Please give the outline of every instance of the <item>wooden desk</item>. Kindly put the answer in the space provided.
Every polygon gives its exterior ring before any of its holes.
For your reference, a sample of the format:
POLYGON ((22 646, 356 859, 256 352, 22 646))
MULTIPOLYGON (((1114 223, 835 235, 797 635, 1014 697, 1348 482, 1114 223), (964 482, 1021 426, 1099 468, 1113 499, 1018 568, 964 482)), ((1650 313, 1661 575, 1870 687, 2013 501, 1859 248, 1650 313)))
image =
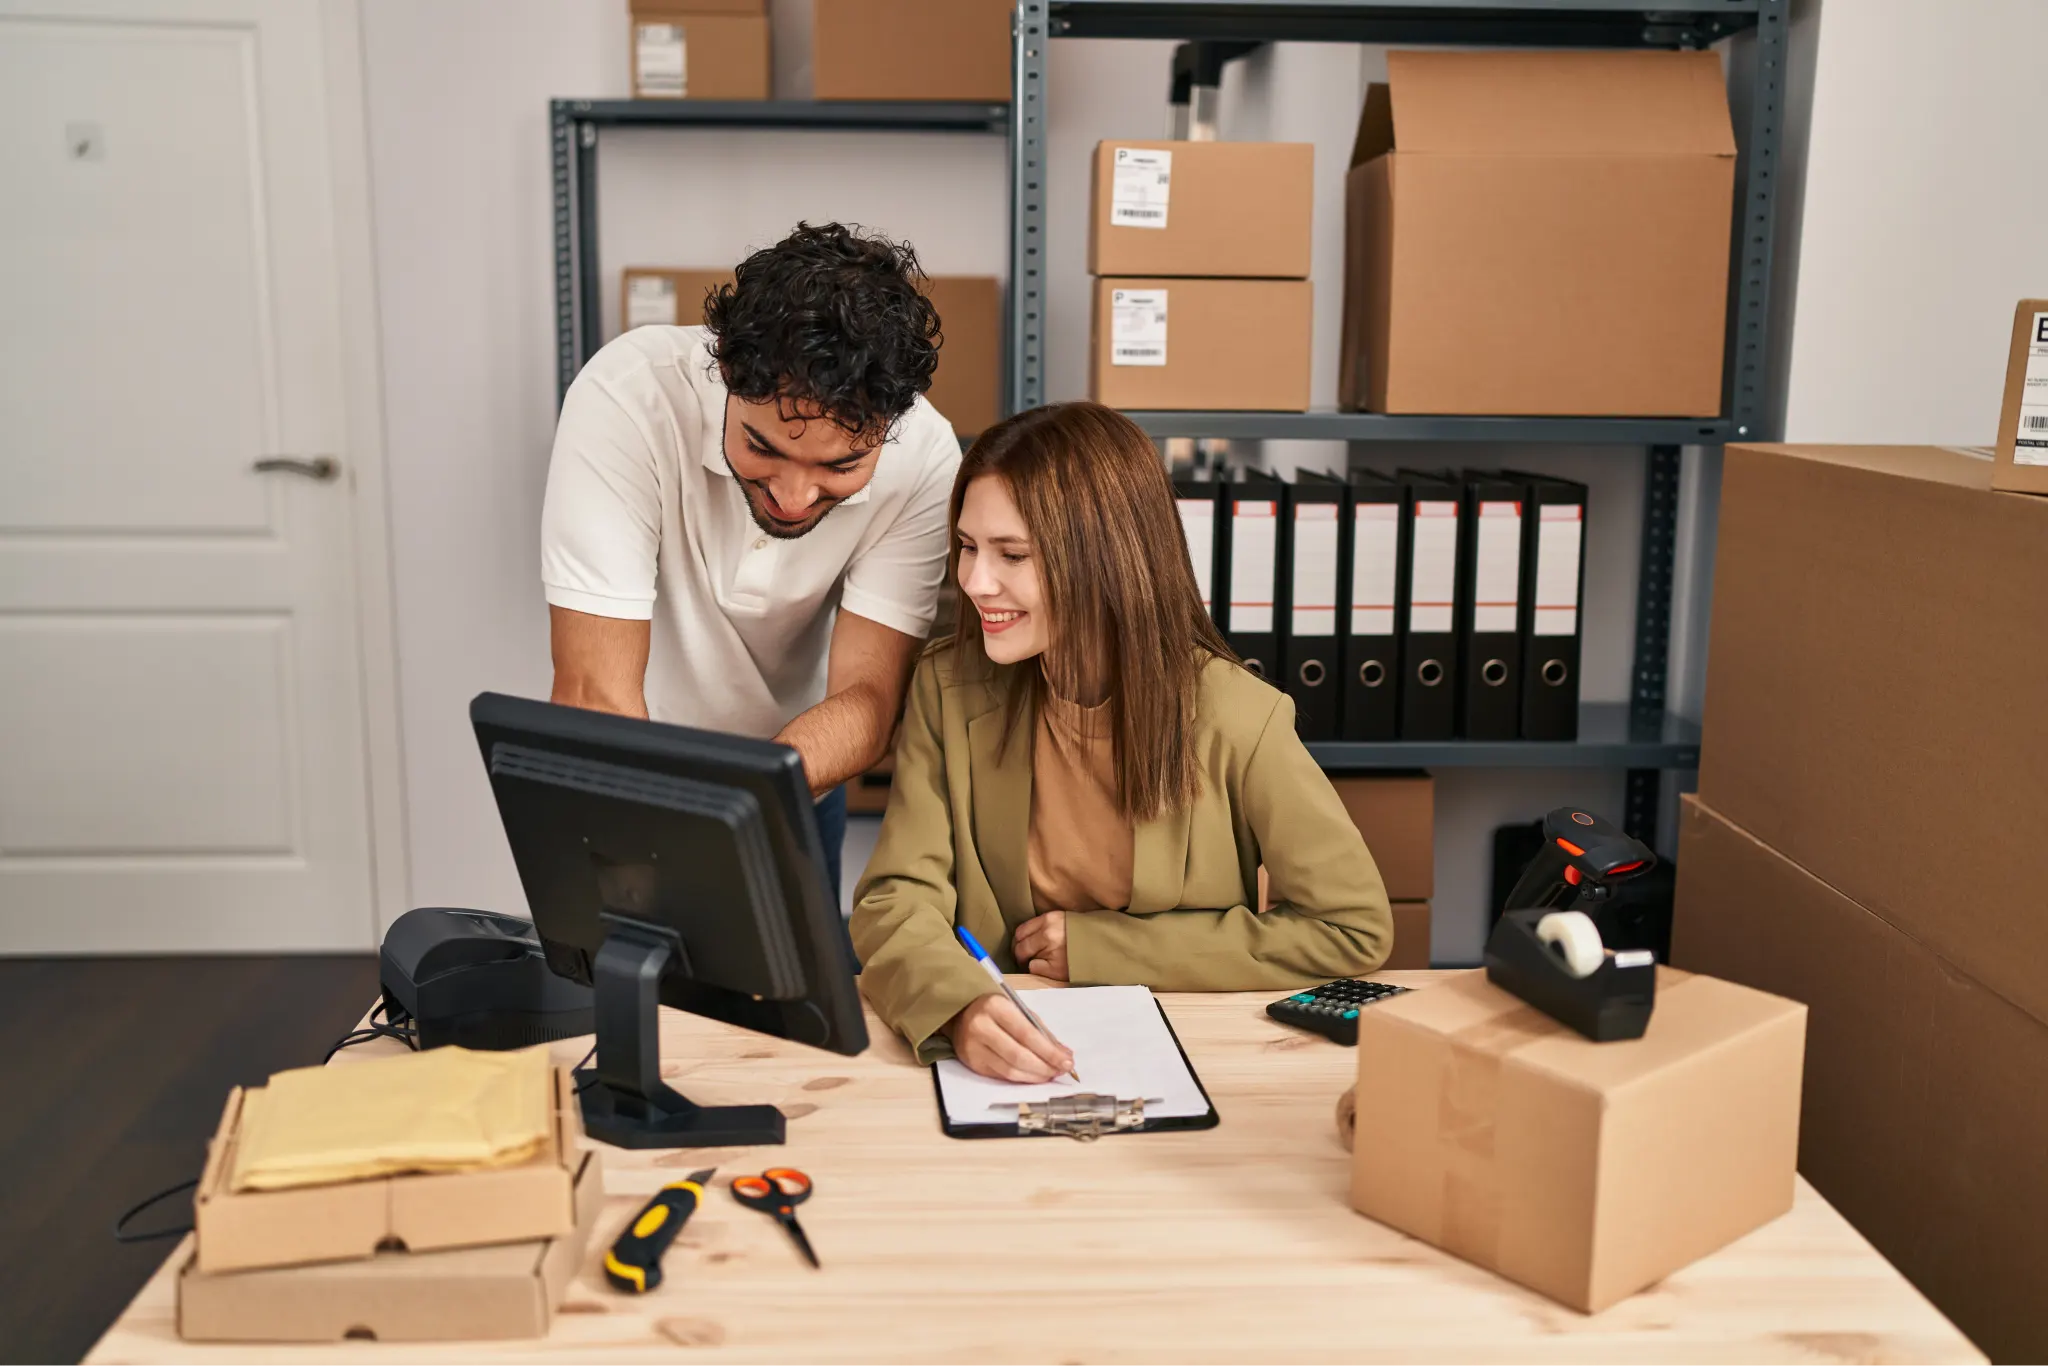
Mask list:
MULTIPOLYGON (((708 1104, 772 1100, 792 1119, 784 1148, 605 1153, 610 1206, 550 1338, 537 1342, 300 1346, 183 1343, 176 1335, 172 1276, 160 1271, 86 1358, 90 1362, 221 1361, 1096 1361, 1100 1360, 1983 1361, 1974 1348, 1802 1179, 1791 1214, 1601 1315, 1585 1317, 1356 1214, 1345 1205, 1349 1161, 1336 1136, 1333 1103, 1355 1074, 1355 1053, 1271 1023, 1264 994, 1162 998, 1223 1119, 1217 1130, 1072 1140, 949 1141, 938 1131, 930 1076, 870 1017, 875 1043, 857 1059, 825 1054, 664 1011, 664 1072, 683 1093, 708 1104), (685 1170, 716 1164, 722 1178, 784 1163, 810 1171, 819 1191, 800 1213, 825 1267, 811 1271, 774 1223, 716 1193, 668 1253, 665 1286, 643 1299, 612 1293, 597 1270, 603 1249, 646 1195, 685 1170)), ((1417 987, 1445 973, 1383 974, 1417 987)), ((563 1061, 580 1059, 588 1042, 558 1045, 563 1061)))

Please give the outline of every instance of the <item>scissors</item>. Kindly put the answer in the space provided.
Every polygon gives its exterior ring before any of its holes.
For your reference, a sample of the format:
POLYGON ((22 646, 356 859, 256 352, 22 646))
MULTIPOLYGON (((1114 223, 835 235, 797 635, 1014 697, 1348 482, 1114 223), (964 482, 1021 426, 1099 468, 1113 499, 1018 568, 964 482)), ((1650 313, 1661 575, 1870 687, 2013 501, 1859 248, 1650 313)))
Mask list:
POLYGON ((735 1177, 731 1183, 732 1194, 741 1205, 769 1214, 790 1233, 804 1257, 814 1269, 820 1267, 819 1260, 795 1216, 794 1207, 809 1199, 813 1188, 811 1178, 802 1171, 788 1168, 771 1168, 756 1176, 735 1177))

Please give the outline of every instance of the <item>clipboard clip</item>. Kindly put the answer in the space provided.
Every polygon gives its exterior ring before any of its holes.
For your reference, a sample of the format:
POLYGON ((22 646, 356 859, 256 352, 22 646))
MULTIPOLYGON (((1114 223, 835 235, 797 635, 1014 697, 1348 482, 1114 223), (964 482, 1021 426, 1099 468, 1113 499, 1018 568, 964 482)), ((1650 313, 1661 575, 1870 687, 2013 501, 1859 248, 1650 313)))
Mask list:
POLYGON ((1145 1100, 1141 1098, 1126 1100, 1090 1092, 1053 1097, 1039 1102, 1017 1102, 1017 1128, 1020 1135, 1066 1136, 1081 1141, 1092 1141, 1107 1133, 1142 1128, 1145 1118, 1145 1100))

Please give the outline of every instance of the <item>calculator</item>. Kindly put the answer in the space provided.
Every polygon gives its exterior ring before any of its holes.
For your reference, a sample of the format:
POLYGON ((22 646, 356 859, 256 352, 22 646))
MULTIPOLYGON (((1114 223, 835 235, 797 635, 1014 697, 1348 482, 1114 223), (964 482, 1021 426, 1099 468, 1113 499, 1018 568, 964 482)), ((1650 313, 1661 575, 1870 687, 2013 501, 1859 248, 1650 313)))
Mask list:
POLYGON ((1358 1034, 1357 1021, 1362 1008, 1410 989, 1381 982, 1341 979, 1290 996, 1267 1005, 1266 1014, 1281 1022, 1315 1031, 1344 1046, 1356 1046, 1358 1034))

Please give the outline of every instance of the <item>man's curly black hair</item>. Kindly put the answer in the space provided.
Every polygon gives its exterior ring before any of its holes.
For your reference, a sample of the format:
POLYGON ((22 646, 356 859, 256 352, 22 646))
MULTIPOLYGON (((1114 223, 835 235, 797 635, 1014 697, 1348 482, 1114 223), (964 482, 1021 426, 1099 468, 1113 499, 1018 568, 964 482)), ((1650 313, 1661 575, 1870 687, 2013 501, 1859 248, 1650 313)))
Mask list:
POLYGON ((800 224, 786 239, 741 261, 733 283, 720 286, 706 301, 705 316, 713 354, 730 392, 751 403, 779 399, 779 412, 793 421, 806 411, 819 412, 862 442, 881 442, 931 383, 942 338, 938 315, 918 288, 925 278, 911 246, 839 224, 800 224))

